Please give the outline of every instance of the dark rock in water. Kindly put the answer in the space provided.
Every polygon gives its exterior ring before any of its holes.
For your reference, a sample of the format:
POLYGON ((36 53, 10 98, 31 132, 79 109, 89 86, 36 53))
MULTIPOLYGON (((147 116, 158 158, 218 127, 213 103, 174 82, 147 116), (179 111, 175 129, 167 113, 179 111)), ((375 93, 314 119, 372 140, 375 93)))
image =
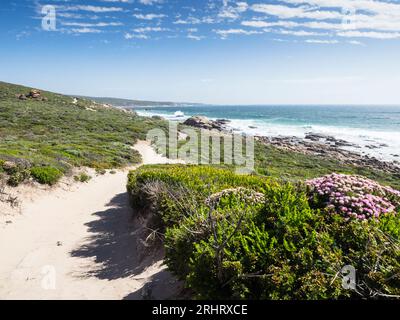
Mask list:
POLYGON ((219 131, 223 131, 226 130, 225 124, 230 121, 228 120, 220 119, 215 121, 211 120, 210 121, 207 117, 201 116, 193 116, 185 121, 184 124, 190 126, 192 126, 198 128, 210 130, 215 129, 219 131))
POLYGON ((223 124, 227 124, 231 122, 231 120, 225 119, 217 119, 215 122, 223 124))
POLYGON ((349 141, 341 140, 336 140, 335 143, 336 146, 341 147, 359 147, 359 146, 353 143, 347 142, 349 141))
POLYGON ((388 145, 384 143, 379 143, 381 144, 372 144, 366 145, 366 148, 371 149, 376 149, 380 148, 389 147, 388 145))
POLYGON ((322 134, 312 133, 307 133, 305 137, 305 139, 313 141, 318 141, 322 139, 327 139, 331 137, 322 134))
POLYGON ((257 129, 257 127, 255 126, 249 126, 250 129, 257 129))
POLYGON ((183 123, 186 125, 196 127, 198 128, 211 129, 212 127, 211 121, 206 117, 202 116, 195 116, 188 119, 183 123))
POLYGON ((317 142, 324 141, 329 144, 338 147, 352 147, 359 148, 361 147, 357 145, 344 140, 335 138, 335 137, 322 134, 314 133, 307 133, 305 137, 306 140, 310 140, 314 142, 317 142))

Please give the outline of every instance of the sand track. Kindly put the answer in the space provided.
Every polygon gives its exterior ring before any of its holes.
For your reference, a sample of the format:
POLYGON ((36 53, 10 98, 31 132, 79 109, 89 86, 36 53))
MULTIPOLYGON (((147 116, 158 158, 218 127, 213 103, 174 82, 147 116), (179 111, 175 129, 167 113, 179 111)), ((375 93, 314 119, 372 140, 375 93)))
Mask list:
MULTIPOLYGON (((171 276, 162 264, 162 254, 141 259, 136 251, 141 224, 133 217, 126 192, 126 180, 128 170, 96 177, 88 183, 79 185, 72 190, 57 188, 46 193, 34 201, 24 204, 21 215, 11 223, 0 228, 0 299, 140 299, 146 296, 162 299, 173 297, 179 287, 179 283, 171 276)), ((135 147, 142 155, 144 164, 168 163, 169 160, 156 154, 147 142, 139 142, 135 147)))

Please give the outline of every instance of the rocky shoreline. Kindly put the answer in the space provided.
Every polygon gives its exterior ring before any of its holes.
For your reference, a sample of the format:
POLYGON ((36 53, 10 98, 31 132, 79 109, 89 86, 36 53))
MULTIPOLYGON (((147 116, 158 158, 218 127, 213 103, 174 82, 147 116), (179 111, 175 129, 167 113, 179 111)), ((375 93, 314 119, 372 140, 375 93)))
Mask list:
POLYGON ((397 161, 390 162, 377 159, 377 158, 344 149, 342 148, 345 147, 361 148, 361 147, 342 140, 338 140, 333 137, 315 139, 311 139, 307 135, 305 138, 293 137, 273 137, 257 136, 256 139, 262 143, 274 146, 280 149, 296 152, 308 155, 318 156, 322 158, 339 160, 341 163, 378 170, 398 176, 400 179, 400 163, 397 161))
MULTIPOLYGON (((273 146, 280 149, 328 159, 335 159, 345 164, 378 170, 400 177, 400 162, 396 160, 391 162, 380 160, 376 158, 353 151, 348 150, 344 148, 361 149, 362 147, 356 144, 330 136, 314 133, 309 133, 303 138, 294 136, 290 137, 282 136, 277 137, 255 136, 256 140, 264 144, 273 146)), ((229 127, 230 121, 225 119, 211 120, 202 116, 196 116, 188 119, 183 123, 185 125, 208 130, 215 130, 222 133, 232 133, 238 130, 229 127)), ((386 147, 383 145, 372 145, 366 147, 371 149, 375 148, 386 147)), ((399 155, 393 155, 396 156, 400 159, 399 155)))

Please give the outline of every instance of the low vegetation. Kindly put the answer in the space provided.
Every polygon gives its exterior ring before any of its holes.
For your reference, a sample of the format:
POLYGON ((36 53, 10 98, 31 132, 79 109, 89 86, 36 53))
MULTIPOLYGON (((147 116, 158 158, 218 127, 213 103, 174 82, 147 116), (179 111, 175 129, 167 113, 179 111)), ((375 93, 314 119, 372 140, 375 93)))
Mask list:
POLYGON ((74 176, 74 180, 77 182, 85 183, 90 181, 92 178, 91 176, 85 173, 81 173, 78 175, 74 176))
MULTIPOLYGON (((334 172, 351 175, 361 175, 381 183, 385 185, 389 185, 400 190, 400 173, 395 174, 358 165, 344 163, 337 159, 317 156, 288 150, 284 150, 272 145, 269 145, 259 141, 255 141, 254 157, 255 159, 255 173, 265 176, 279 179, 294 183, 308 179, 316 178, 334 172)), ((168 139, 160 138, 154 144, 159 152, 167 156, 178 154, 178 150, 189 142, 185 140, 180 140, 172 149, 168 143, 168 139)), ((204 159, 201 158, 202 153, 200 135, 198 134, 199 138, 198 145, 198 156, 195 160, 204 164, 204 159)), ((224 164, 224 143, 221 138, 220 147, 220 162, 224 164)), ((209 159, 215 158, 212 153, 212 146, 210 142, 210 150, 209 159)), ((184 131, 187 127, 183 125, 179 125, 179 130, 184 131)), ((189 128, 195 130, 200 133, 199 129, 189 128)))
POLYGON ((140 162, 140 155, 132 147, 138 139, 144 139, 148 131, 155 127, 167 127, 164 121, 140 117, 133 113, 105 106, 86 99, 78 99, 58 94, 37 91, 24 87, 0 82, 0 161, 12 164, 13 169, 4 169, 2 164, 0 170, 5 171, 10 185, 17 185, 23 181, 32 177, 43 183, 53 183, 55 176, 59 176, 59 172, 66 174, 70 172, 72 167, 92 167, 100 170, 121 167, 140 162), (48 174, 53 175, 49 180, 48 174))
MULTIPOLYGON (((315 197, 316 188, 312 188, 312 183, 294 183, 256 175, 237 175, 229 168, 219 168, 207 166, 193 166, 166 165, 143 167, 129 174, 128 189, 135 212, 150 218, 149 228, 161 236, 166 250, 166 262, 170 270, 183 280, 198 299, 335 299, 358 298, 392 298, 400 296, 400 229, 399 206, 366 220, 342 214, 332 214, 332 208, 325 198, 315 197), (344 287, 343 267, 356 269, 355 287, 344 287)), ((358 180, 354 177, 354 184, 350 188, 357 188, 358 180)))
POLYGON ((298 152, 283 150, 271 145, 267 145, 258 141, 255 146, 255 165, 257 173, 264 175, 281 179, 292 182, 303 181, 306 179, 316 178, 334 172, 351 175, 360 175, 379 182, 385 185, 389 185, 400 190, 400 173, 394 174, 381 171, 381 170, 343 163, 336 159, 303 154, 298 152))
POLYGON ((61 177, 62 177, 62 173, 59 169, 52 167, 33 167, 30 171, 31 176, 37 181, 42 184, 45 184, 52 185, 56 184, 61 177))

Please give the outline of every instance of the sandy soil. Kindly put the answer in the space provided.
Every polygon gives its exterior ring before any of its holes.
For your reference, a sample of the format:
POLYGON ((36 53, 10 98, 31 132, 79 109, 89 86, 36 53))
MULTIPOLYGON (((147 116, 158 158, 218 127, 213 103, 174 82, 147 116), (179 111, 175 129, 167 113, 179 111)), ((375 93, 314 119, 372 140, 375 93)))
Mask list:
MULTIPOLYGON (((129 206, 125 188, 126 184, 127 170, 95 177, 89 183, 81 184, 65 182, 56 188, 33 189, 28 186, 19 195, 23 202, 18 214, 3 216, 3 223, 0 223, 0 299, 132 299, 155 298, 162 299, 173 298, 180 288, 180 283, 173 278, 162 264, 162 253, 140 258, 138 234, 141 230, 141 223, 135 219, 129 206)), ((140 142, 134 147, 143 155, 144 164, 169 163, 169 160, 157 154, 147 142, 140 142)))

